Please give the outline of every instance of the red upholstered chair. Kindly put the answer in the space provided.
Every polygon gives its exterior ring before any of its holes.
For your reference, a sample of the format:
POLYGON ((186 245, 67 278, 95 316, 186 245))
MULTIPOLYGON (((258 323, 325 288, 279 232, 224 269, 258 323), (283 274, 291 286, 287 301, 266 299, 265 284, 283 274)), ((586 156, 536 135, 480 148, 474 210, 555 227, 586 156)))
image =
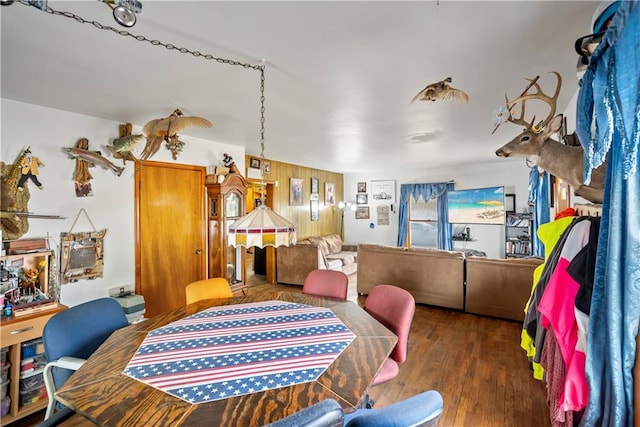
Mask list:
POLYGON ((406 360, 410 327, 415 313, 415 300, 409 292, 396 286, 383 284, 374 287, 365 300, 364 309, 373 317, 398 336, 398 341, 390 356, 385 362, 371 384, 377 385, 390 380, 399 374, 399 365, 406 360))
POLYGON ((310 272, 305 279, 303 286, 302 293, 310 295, 334 298, 347 301, 348 287, 348 276, 340 271, 321 269, 317 269, 310 272))

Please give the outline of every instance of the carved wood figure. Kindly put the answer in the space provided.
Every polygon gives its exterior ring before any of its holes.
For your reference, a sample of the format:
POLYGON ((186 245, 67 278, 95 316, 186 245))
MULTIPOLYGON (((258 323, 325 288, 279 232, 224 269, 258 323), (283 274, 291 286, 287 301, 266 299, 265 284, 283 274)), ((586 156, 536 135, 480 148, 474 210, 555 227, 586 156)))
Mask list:
MULTIPOLYGON (((569 146, 551 138, 554 133, 558 133, 562 127, 563 115, 555 115, 557 98, 561 88, 562 80, 560 74, 553 72, 557 77, 557 86, 553 96, 545 95, 537 82, 537 78, 530 80, 530 84, 521 96, 512 101, 505 97, 507 109, 509 113, 507 120, 512 123, 526 126, 522 132, 495 152, 498 157, 524 157, 532 164, 562 179, 574 188, 575 194, 595 203, 603 202, 606 163, 594 170, 589 185, 584 185, 583 174, 584 153, 581 145, 569 146), (548 104, 551 110, 549 115, 539 123, 535 125, 535 115, 529 123, 524 120, 526 101, 533 99, 540 100, 548 104), (519 117, 513 117, 513 108, 520 103, 521 107, 521 113, 519 117), (532 86, 538 90, 534 93, 527 93, 532 86)), ((569 139, 578 139, 575 135, 569 139)))

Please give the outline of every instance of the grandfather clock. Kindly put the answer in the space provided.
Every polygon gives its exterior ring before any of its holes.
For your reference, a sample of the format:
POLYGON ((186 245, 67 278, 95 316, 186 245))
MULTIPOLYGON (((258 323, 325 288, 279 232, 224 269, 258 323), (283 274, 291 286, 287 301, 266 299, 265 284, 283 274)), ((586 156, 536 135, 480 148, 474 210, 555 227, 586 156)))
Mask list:
POLYGON ((246 294, 247 285, 246 280, 245 247, 233 247, 228 245, 228 227, 237 219, 245 214, 245 204, 248 184, 244 177, 238 174, 228 174, 222 183, 217 183, 216 175, 207 175, 205 183, 207 189, 208 209, 209 220, 208 225, 208 236, 209 260, 208 277, 225 277, 230 284, 234 294, 246 294))

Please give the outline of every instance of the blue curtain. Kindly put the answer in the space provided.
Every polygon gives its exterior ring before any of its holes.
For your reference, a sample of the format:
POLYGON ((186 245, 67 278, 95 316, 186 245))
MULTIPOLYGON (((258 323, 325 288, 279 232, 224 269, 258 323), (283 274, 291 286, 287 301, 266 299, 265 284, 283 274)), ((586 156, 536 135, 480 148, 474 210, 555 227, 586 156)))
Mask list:
POLYGON ((590 393, 589 401, 581 426, 630 426, 634 423, 632 370, 636 351, 636 338, 640 313, 640 174, 638 151, 640 143, 640 54, 640 4, 636 1, 623 1, 592 58, 584 76, 578 99, 577 127, 579 138, 585 149, 585 179, 589 177, 592 169, 607 160, 607 173, 589 325, 586 370, 590 393))
POLYGON ((438 249, 453 250, 452 238, 453 234, 452 226, 448 223, 448 205, 447 192, 454 189, 454 183, 423 183, 421 184, 401 184, 400 189, 399 218, 397 245, 399 247, 405 247, 409 220, 409 201, 412 196, 416 201, 422 195, 426 201, 433 197, 437 197, 438 215, 438 249))
POLYGON ((549 178, 547 172, 540 174, 538 168, 535 167, 531 169, 529 177, 529 184, 528 201, 534 205, 532 232, 532 255, 543 257, 545 256, 543 244, 537 236, 537 231, 539 226, 550 221, 549 204, 549 178))

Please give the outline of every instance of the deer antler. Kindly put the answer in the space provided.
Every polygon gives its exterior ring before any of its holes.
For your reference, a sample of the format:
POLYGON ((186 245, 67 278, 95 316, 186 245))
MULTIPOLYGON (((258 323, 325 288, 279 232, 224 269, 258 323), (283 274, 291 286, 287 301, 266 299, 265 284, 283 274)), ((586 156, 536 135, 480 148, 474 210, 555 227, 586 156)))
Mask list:
POLYGON ((554 116, 556 111, 557 98, 561 89, 562 79, 559 73, 552 71, 557 77, 557 83, 554 95, 550 97, 544 93, 538 83, 539 75, 532 79, 527 79, 530 83, 520 96, 510 102, 505 94, 506 107, 510 114, 506 121, 513 123, 523 125, 528 129, 538 132, 546 126, 554 116), (538 99, 548 104, 550 108, 548 116, 534 127, 535 119, 534 115, 530 123, 524 120, 525 106, 526 101, 531 99, 538 99), (519 117, 514 117, 512 111, 513 107, 521 102, 521 113, 519 117), (527 93, 533 87, 537 88, 535 93, 527 93))

